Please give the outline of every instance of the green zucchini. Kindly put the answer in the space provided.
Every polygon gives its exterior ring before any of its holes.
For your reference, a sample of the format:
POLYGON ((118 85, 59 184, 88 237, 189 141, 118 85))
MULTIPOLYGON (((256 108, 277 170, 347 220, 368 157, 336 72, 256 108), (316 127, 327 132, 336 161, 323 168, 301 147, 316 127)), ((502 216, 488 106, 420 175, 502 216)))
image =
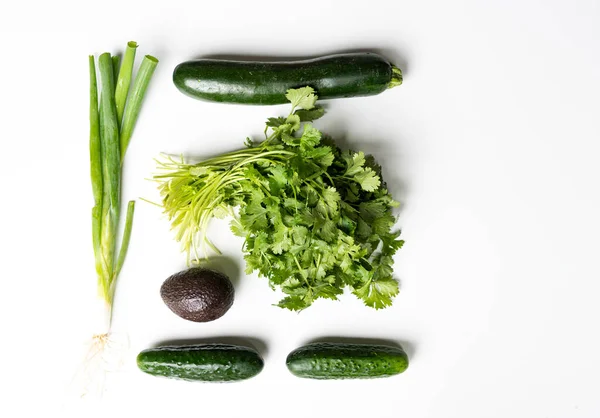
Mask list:
POLYGON ((194 381, 221 382, 245 380, 254 376, 262 371, 264 363, 259 353, 249 347, 225 344, 202 344, 198 345, 166 346, 141 351, 137 357, 137 364, 140 370, 151 375, 183 380, 194 381))
POLYGON ((311 59, 294 61, 265 62, 215 59, 201 59, 183 62, 176 67, 173 74, 173 82, 178 89, 185 94, 198 99, 227 103, 270 105, 286 103, 285 93, 288 89, 309 86, 315 89, 320 99, 328 99, 361 96, 375 95, 402 83, 402 71, 379 54, 362 52, 329 55, 311 59))
POLYGON ((312 343, 299 348, 291 352, 286 359, 286 364, 290 372, 298 377, 316 379, 360 379, 388 377, 404 372, 408 366, 408 357, 402 348, 383 345, 365 344, 331 343, 312 343))

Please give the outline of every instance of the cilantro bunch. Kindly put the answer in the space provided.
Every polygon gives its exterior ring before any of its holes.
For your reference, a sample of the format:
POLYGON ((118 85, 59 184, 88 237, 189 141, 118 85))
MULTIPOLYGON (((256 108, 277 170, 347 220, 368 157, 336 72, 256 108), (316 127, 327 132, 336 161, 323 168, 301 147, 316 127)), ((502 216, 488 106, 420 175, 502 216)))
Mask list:
POLYGON ((337 299, 347 287, 368 306, 378 309, 391 305, 392 299, 398 292, 398 282, 392 278, 393 255, 404 243, 399 237, 401 231, 394 231, 395 220, 391 209, 397 205, 381 179, 381 169, 372 156, 365 156, 363 152, 343 151, 309 122, 324 115, 324 109, 315 106, 317 97, 311 87, 289 90, 286 96, 293 106, 289 117, 269 118, 265 132, 267 138, 257 145, 247 138, 246 148, 208 159, 196 164, 189 164, 169 158, 158 165, 165 172, 157 176, 163 207, 189 260, 193 257, 199 259, 199 250, 206 245, 219 252, 205 235, 208 223, 212 217, 232 216, 231 229, 235 235, 245 238, 243 249, 247 274, 257 271, 259 275, 268 279, 272 288, 279 288, 287 295, 277 305, 283 308, 302 311, 319 298, 337 299))

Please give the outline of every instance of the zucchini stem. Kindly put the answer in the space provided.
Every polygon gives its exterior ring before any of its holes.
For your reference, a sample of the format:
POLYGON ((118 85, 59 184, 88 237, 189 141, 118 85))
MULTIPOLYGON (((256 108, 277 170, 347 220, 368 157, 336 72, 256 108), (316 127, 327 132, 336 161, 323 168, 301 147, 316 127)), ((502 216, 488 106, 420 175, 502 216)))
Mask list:
POLYGON ((391 88, 401 85, 403 81, 403 77, 401 69, 393 65, 392 66, 392 76, 391 80, 388 85, 388 89, 391 88))

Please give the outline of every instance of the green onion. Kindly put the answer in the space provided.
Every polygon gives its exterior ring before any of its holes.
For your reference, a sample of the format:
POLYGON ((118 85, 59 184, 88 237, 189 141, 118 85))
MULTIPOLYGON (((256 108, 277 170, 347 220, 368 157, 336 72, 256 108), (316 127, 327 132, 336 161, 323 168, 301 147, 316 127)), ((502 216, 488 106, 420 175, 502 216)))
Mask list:
POLYGON ((115 277, 118 276, 124 263, 129 244, 132 228, 134 211, 135 207, 135 201, 129 201, 127 211, 124 230, 122 238, 121 246, 118 257, 116 266, 115 277))
POLYGON ((118 277, 124 263, 129 245, 132 231, 135 202, 131 200, 128 204, 123 232, 119 243, 118 235, 121 211, 121 197, 122 167, 126 147, 121 150, 122 138, 126 138, 126 144, 130 140, 144 94, 157 62, 155 58, 150 65, 147 59, 143 61, 134 85, 134 92, 129 96, 129 89, 134 62, 136 43, 129 41, 122 66, 119 57, 106 53, 100 55, 98 61, 98 78, 94 56, 89 56, 90 96, 90 125, 89 138, 90 172, 94 204, 92 211, 92 238, 97 278, 98 292, 105 309, 101 328, 94 334, 81 371, 82 397, 96 391, 102 392, 102 384, 105 378, 104 373, 120 363, 124 346, 119 343, 120 337, 111 331, 114 295, 118 277), (120 129, 122 119, 127 122, 127 130, 120 129), (116 351, 109 354, 105 351, 116 351))
POLYGON ((100 54, 98 61, 100 84, 100 99, 98 100, 98 84, 94 56, 89 56, 90 88, 90 167, 94 205, 92 212, 92 233, 99 292, 108 307, 109 319, 111 316, 116 282, 125 260, 131 236, 135 203, 131 200, 128 205, 123 233, 119 243, 118 234, 121 217, 121 194, 122 166, 126 147, 122 149, 122 137, 129 143, 141 105, 143 97, 158 60, 145 58, 134 82, 132 95, 129 94, 137 44, 129 41, 120 70, 119 68, 120 59, 108 53, 100 54), (122 131, 120 127, 121 116, 126 123, 122 131), (125 113, 119 114, 119 108, 125 113))
POLYGON ((100 102, 101 112, 100 124, 102 155, 103 194, 102 215, 101 246, 102 268, 104 276, 103 289, 104 296, 109 304, 112 299, 112 292, 111 285, 113 281, 114 266, 113 262, 116 244, 116 236, 119 222, 120 206, 120 193, 121 165, 119 142, 119 134, 114 94, 114 76, 111 56, 108 52, 99 56, 99 64, 102 86, 100 102))
MULTIPOLYGON (((112 55, 113 66, 113 70, 114 80, 117 80, 118 78, 119 71, 120 67, 120 56, 118 55, 114 55, 113 57, 112 55)), ((116 90, 116 86, 115 84, 115 88, 116 90)))
POLYGON ((98 275, 102 275, 102 268, 100 248, 101 224, 101 217, 103 193, 102 159, 101 150, 98 105, 97 83, 94 56, 89 56, 90 88, 90 141, 89 145, 90 151, 90 167, 94 204, 92 211, 92 230, 93 246, 96 263, 96 270, 98 275))
POLYGON ((154 56, 146 55, 142 62, 134 83, 132 91, 125 110, 121 131, 120 146, 121 153, 125 154, 127 148, 131 138, 141 107, 142 102, 148 85, 158 63, 158 61, 154 56))
POLYGON ((131 81, 135 57, 136 50, 138 46, 136 42, 130 41, 127 45, 123 61, 123 64, 118 72, 115 96, 116 102, 118 123, 120 127, 123 120, 123 115, 131 81))

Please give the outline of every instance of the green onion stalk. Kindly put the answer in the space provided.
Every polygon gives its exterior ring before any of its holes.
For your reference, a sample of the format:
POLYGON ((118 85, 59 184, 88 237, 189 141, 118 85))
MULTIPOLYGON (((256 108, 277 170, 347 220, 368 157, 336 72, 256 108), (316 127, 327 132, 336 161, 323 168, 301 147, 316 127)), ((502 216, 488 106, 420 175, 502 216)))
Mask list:
MULTIPOLYGON (((97 66, 94 56, 89 56, 90 96, 90 137, 89 141, 91 182, 94 205, 92 209, 92 239, 99 296, 103 302, 105 315, 102 332, 98 333, 93 336, 88 359, 93 358, 105 362, 108 357, 105 352, 108 347, 119 345, 113 344, 111 329, 113 314, 113 305, 118 277, 125 260, 131 236, 135 206, 135 201, 129 201, 124 212, 121 206, 122 170, 126 152, 139 114, 145 93, 158 62, 156 58, 146 54, 134 80, 133 73, 137 43, 129 41, 122 59, 109 53, 103 53, 98 57, 97 66), (124 213, 124 226, 119 234, 124 213)), ((83 382, 85 394, 88 386, 94 382, 83 382)), ((84 369, 95 369, 86 364, 84 369)))

